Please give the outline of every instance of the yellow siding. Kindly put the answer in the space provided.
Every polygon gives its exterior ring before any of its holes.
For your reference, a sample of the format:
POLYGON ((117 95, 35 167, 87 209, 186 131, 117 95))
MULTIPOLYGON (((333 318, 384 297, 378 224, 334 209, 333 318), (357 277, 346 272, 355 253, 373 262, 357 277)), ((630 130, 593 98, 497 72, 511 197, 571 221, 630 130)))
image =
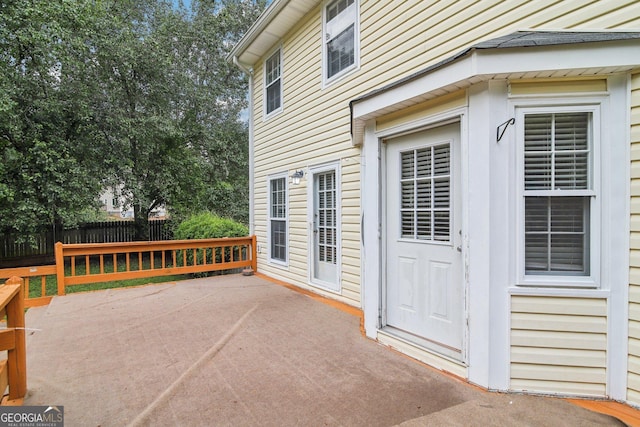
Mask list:
POLYGON ((640 73, 632 75, 631 84, 632 89, 631 102, 631 208, 630 230, 631 228, 630 245, 631 250, 630 257, 630 264, 629 315, 629 350, 627 388, 627 400, 636 405, 640 405, 640 73))
POLYGON ((510 388, 515 391, 522 391, 559 394, 578 394, 598 396, 606 396, 607 334, 607 300, 598 298, 585 298, 522 296, 517 295, 511 298, 511 317, 510 388))
POLYGON ((500 0, 446 2, 434 1, 387 1, 361 0, 360 69, 327 87, 322 88, 322 36, 321 7, 316 7, 280 43, 283 50, 283 112, 264 121, 263 116, 263 68, 261 62, 254 65, 254 86, 255 198, 254 205, 256 234, 260 245, 259 270, 264 273, 309 289, 306 177, 298 187, 290 186, 290 264, 286 267, 268 265, 266 242, 267 176, 272 173, 297 170, 331 161, 341 164, 342 233, 341 238, 342 258, 339 265, 342 272, 342 295, 327 295, 357 306, 361 305, 360 260, 360 148, 351 145, 349 101, 415 72, 450 56, 475 43, 522 29, 561 29, 630 28, 638 24, 632 21, 631 1, 617 1, 615 10, 607 11, 612 2, 578 0, 569 2, 554 0, 507 2, 500 0))
POLYGON ((607 89, 607 83, 606 79, 574 79, 570 80, 542 79, 530 80, 524 80, 514 81, 510 82, 510 91, 511 95, 551 94, 564 93, 591 92, 605 92, 607 89))
POLYGON ((404 123, 410 122, 442 112, 456 108, 462 107, 467 105, 466 90, 460 90, 455 92, 436 98, 390 114, 377 119, 376 124, 376 130, 380 131, 395 127, 404 123))

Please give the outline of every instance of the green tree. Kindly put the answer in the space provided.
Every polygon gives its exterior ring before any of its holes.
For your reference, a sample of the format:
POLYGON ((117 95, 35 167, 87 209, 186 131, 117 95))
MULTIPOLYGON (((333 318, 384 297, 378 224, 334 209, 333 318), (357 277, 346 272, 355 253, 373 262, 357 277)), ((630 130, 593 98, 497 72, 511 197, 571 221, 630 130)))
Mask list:
POLYGON ((90 3, 81 4, 70 1, 36 2, 25 0, 0 2, 0 230, 18 231, 27 237, 43 224, 62 223, 73 223, 77 212, 95 204, 101 185, 99 177, 100 165, 96 160, 100 158, 99 146, 92 145, 96 132, 85 96, 89 90, 85 77, 87 68, 91 66, 85 59, 90 50, 85 41, 92 31, 91 17, 95 11, 90 3))
POLYGON ((97 45, 97 61, 100 65, 97 79, 103 86, 99 125, 116 153, 121 154, 121 161, 113 160, 113 182, 123 184, 122 192, 134 209, 139 238, 145 239, 147 213, 160 204, 168 205, 176 216, 204 209, 245 221, 247 216, 247 125, 240 121, 241 113, 247 106, 247 82, 245 76, 225 60, 229 50, 258 15, 265 3, 246 0, 195 2, 193 13, 174 9, 169 2, 121 0, 109 4, 109 20, 102 31, 103 37, 97 45))
POLYGON ((97 203, 97 196, 107 184, 122 189, 122 195, 134 209, 139 239, 146 239, 146 217, 157 205, 166 204, 177 217, 202 209, 247 222, 247 125, 239 119, 247 105, 245 76, 225 60, 228 52, 265 7, 265 0, 243 0, 193 1, 191 11, 174 8, 172 2, 164 0, 54 0, 50 2, 15 0, 0 3, 0 203, 0 229, 29 233, 42 224, 60 223, 72 225, 88 207, 97 203))

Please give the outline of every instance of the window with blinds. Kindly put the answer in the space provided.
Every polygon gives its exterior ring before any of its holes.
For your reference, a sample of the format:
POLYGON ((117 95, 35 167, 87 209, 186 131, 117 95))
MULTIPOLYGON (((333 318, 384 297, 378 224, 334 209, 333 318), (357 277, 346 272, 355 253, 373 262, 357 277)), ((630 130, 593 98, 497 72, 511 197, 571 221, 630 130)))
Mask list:
POLYGON ((265 106, 267 115, 279 109, 282 105, 281 100, 282 89, 281 82, 281 54, 279 49, 270 57, 269 57, 265 63, 265 106))
POLYGON ((451 216, 451 148, 449 143, 401 152, 401 236, 406 239, 425 240, 443 242, 450 242, 451 216))
POLYGON ((269 255, 270 259, 282 262, 287 262, 287 221, 286 182, 286 177, 280 177, 269 180, 269 255))
POLYGON ((325 68, 325 81, 330 80, 352 69, 356 66, 357 58, 358 33, 357 29, 358 23, 358 5, 356 0, 333 0, 326 5, 325 10, 324 26, 325 36, 324 44, 325 68))
POLYGON ((335 171, 317 174, 317 192, 318 202, 316 215, 317 219, 316 229, 317 233, 318 260, 321 262, 336 264, 337 244, 337 225, 336 190, 336 182, 335 171))
POLYGON ((591 182, 591 113, 585 112, 529 114, 524 115, 524 130, 525 270, 525 274, 589 275, 590 228, 591 182))

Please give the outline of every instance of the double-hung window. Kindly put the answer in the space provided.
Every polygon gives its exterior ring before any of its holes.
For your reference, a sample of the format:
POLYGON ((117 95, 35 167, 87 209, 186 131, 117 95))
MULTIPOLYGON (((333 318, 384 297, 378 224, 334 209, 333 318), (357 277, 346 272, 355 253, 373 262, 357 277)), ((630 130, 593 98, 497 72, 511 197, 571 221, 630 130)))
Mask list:
POLYGON ((593 127, 597 110, 588 108, 575 107, 567 108, 557 107, 553 108, 534 108, 522 110, 518 118, 523 123, 521 136, 523 168, 522 179, 524 215, 524 278, 537 278, 541 282, 551 284, 558 282, 573 281, 577 283, 594 275, 597 261, 594 242, 599 228, 597 210, 597 191, 594 155, 598 141, 593 127))
POLYGON ((323 54, 324 58, 323 81, 329 83, 358 67, 359 59, 359 21, 358 0, 334 0, 327 3, 324 9, 324 27, 323 54))
POLYGON ((265 117, 276 113, 282 109, 282 64, 281 49, 279 49, 274 53, 265 61, 264 72, 264 85, 265 91, 264 95, 265 111, 265 117))
POLYGON ((287 183, 286 175, 271 177, 268 181, 268 195, 269 199, 268 210, 268 256, 270 261, 275 263, 286 264, 287 260, 287 183))

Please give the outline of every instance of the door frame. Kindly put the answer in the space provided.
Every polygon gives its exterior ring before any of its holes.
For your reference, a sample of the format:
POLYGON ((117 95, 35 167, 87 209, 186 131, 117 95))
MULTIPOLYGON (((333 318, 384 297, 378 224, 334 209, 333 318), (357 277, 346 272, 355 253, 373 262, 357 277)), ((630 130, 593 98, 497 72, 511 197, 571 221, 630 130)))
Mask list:
MULTIPOLYGON (((377 217, 378 238, 376 251, 372 250, 371 242, 363 241, 364 255, 377 253, 377 272, 363 263, 363 272, 365 277, 370 278, 374 274, 378 276, 375 296, 365 290, 363 305, 366 317, 370 319, 374 302, 377 307, 377 323, 374 332, 365 324, 366 335, 373 338, 386 326, 386 279, 387 239, 385 201, 386 165, 387 161, 384 140, 435 128, 455 123, 459 123, 460 177, 461 204, 460 209, 462 236, 462 271, 463 319, 462 344, 460 359, 451 359, 448 355, 437 353, 443 357, 464 365, 468 365, 469 323, 468 234, 469 219, 467 195, 468 191, 468 115, 466 107, 460 107, 379 131, 374 130, 375 124, 371 124, 365 131, 367 135, 374 137, 377 142, 375 149, 377 158, 376 173, 377 192, 375 196, 375 212, 371 211, 374 200, 368 199, 365 187, 363 193, 363 217, 377 217)), ((365 165, 372 165, 373 150, 367 150, 364 154, 365 165)), ((365 169, 364 182, 371 171, 370 167, 365 169)), ((366 233, 369 227, 365 221, 362 231, 366 233)), ((434 351, 429 348, 420 346, 427 351, 434 351)))
POLYGON ((342 203, 341 196, 341 170, 339 161, 330 162, 308 167, 307 192, 307 199, 308 207, 307 212, 308 234, 308 283, 312 286, 319 288, 332 293, 341 294, 342 289, 341 282, 342 251, 341 228, 342 203), (313 227, 315 204, 315 178, 316 174, 322 173, 334 170, 335 174, 336 198, 336 271, 335 283, 330 283, 316 279, 314 276, 315 260, 315 251, 316 251, 313 227))

